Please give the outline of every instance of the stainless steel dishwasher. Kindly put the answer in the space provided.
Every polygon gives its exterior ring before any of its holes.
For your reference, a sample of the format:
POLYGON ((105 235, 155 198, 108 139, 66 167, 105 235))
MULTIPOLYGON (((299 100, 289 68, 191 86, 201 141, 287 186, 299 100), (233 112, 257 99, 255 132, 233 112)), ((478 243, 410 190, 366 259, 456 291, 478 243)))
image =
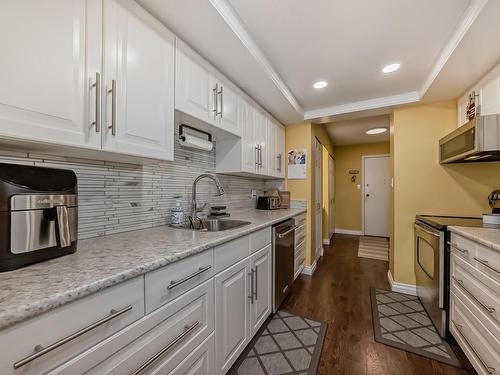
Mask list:
POLYGON ((294 220, 290 219, 273 227, 273 253, 274 275, 274 300, 273 311, 276 312, 283 301, 290 291, 294 278, 295 227, 294 220))

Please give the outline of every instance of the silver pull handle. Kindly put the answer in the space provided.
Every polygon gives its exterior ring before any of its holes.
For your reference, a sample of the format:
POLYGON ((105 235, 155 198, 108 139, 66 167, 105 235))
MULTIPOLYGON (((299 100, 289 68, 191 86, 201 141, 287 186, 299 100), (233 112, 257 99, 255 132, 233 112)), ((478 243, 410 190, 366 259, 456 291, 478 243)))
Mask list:
POLYGON ((280 154, 277 155, 278 163, 278 167, 277 169, 280 173, 282 170, 282 155, 280 154))
POLYGON ((293 231, 298 227, 294 225, 290 228, 290 229, 284 232, 278 233, 278 237, 281 239, 283 238, 287 235, 293 231))
POLYGON ((488 261, 484 259, 479 259, 481 258, 474 257, 474 259, 482 265, 499 274, 500 274, 500 270, 497 269, 490 265, 488 261))
POLYGON ((218 93, 220 96, 220 111, 216 114, 220 115, 221 118, 223 118, 223 87, 222 84, 218 93))
POLYGON ((67 247, 71 245, 71 240, 70 231, 69 218, 67 206, 56 206, 56 234, 58 246, 62 248, 67 247))
POLYGON ((159 358, 179 342, 197 327, 201 322, 197 321, 191 325, 184 325, 184 331, 175 338, 168 344, 139 368, 132 373, 132 375, 138 375, 150 366, 159 358))
POLYGON ((460 335, 470 348, 474 354, 488 373, 489 374, 494 374, 496 370, 492 367, 487 365, 480 356, 469 340, 467 338, 463 332, 462 329, 462 325, 458 324, 454 321, 452 319, 452 322, 460 335))
POLYGON ((250 281, 251 289, 250 294, 248 297, 249 300, 250 298, 251 304, 254 304, 254 293, 255 295, 254 288, 254 270, 252 269, 250 270, 252 271, 247 274, 250 276, 250 281))
POLYGON ((438 233, 433 232, 424 228, 423 226, 416 224, 414 224, 414 228, 417 230, 423 231, 423 232, 433 236, 436 237, 440 237, 440 234, 438 233))
POLYGON ((482 307, 491 314, 495 312, 495 308, 487 306, 472 293, 469 289, 465 287, 463 280, 455 278, 453 275, 452 278, 459 287, 463 290, 472 298, 482 307))
POLYGON ((111 310, 110 315, 64 338, 46 347, 39 345, 35 346, 35 353, 13 364, 13 368, 17 369, 52 351, 57 348, 71 341, 96 328, 106 323, 131 310, 134 306, 130 305, 126 307, 119 310, 111 310))
POLYGON ((96 127, 95 128, 96 133, 99 133, 101 130, 101 76, 99 72, 96 72, 95 84, 94 82, 91 86, 91 87, 96 89, 95 102, 95 111, 96 109, 95 117, 95 121, 92 122, 91 125, 96 127))
POLYGON ((256 302, 258 299, 258 265, 256 265, 255 270, 255 289, 254 294, 256 302))
POLYGON ((263 166, 262 150, 262 146, 263 145, 259 144, 259 165, 261 169, 263 166))
POLYGON ((179 280, 175 281, 171 281, 169 285, 167 287, 169 290, 174 288, 184 283, 201 274, 211 269, 212 267, 213 266, 209 265, 205 267, 199 267, 199 269, 193 273, 179 280))
POLYGON ((214 97, 214 108, 212 111, 214 114, 214 118, 215 120, 218 114, 218 85, 217 82, 214 89, 212 89, 214 97))
POLYGON ((111 117, 111 125, 108 126, 108 129, 111 129, 111 132, 112 136, 116 136, 116 117, 117 99, 116 84, 116 80, 112 80, 111 83, 111 89, 108 90, 108 93, 111 93, 112 98, 111 117))
POLYGON ((259 145, 256 145, 255 148, 255 153, 256 151, 255 158, 255 164, 258 168, 260 166, 259 161, 259 145))
POLYGON ((467 249, 463 249, 459 247, 455 244, 454 244, 449 241, 446 243, 451 247, 457 250, 461 253, 465 255, 466 254, 468 254, 468 250, 467 249))

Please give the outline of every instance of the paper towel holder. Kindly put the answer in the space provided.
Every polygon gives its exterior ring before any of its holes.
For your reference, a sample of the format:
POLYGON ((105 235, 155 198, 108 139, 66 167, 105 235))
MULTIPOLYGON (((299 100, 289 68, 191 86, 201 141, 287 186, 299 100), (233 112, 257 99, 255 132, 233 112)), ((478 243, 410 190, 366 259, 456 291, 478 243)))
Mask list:
POLYGON ((206 136, 207 136, 207 141, 212 142, 212 135, 209 133, 205 131, 200 130, 193 127, 185 124, 181 124, 179 127, 179 138, 183 140, 185 140, 185 134, 184 129, 186 128, 194 131, 195 132, 202 134, 206 136))

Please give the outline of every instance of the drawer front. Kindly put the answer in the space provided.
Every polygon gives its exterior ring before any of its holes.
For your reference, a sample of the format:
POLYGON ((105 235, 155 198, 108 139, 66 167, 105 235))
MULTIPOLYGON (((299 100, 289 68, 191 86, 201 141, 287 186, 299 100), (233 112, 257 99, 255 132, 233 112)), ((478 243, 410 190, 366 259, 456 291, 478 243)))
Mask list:
POLYGON ((272 231, 271 227, 268 227, 253 233, 251 234, 250 235, 250 253, 253 253, 263 248, 268 245, 272 242, 272 231))
POLYGON ((152 272, 145 274, 145 291, 146 313, 147 314, 196 286, 209 279, 214 276, 214 271, 213 250, 211 249, 198 254, 184 259, 152 272))
POLYGON ((300 257, 295 259, 294 270, 294 278, 297 278, 298 276, 301 272, 305 264, 305 259, 304 257, 300 257))
POLYGON ((458 289, 470 299, 475 305, 480 310, 490 319, 495 320, 495 325, 500 323, 500 284, 457 256, 451 255, 451 277, 450 284, 453 289, 458 289))
POLYGON ((478 243, 475 254, 474 259, 476 267, 484 273, 500 283, 500 252, 497 251, 478 243))
POLYGON ((306 214, 304 213, 294 217, 295 225, 297 226, 301 226, 306 224, 306 214))
POLYGON ((300 256, 304 257, 305 253, 305 242, 301 242, 298 246, 295 247, 295 257, 296 259, 299 255, 300 256))
POLYGON ((306 235, 306 226, 304 225, 302 225, 296 229, 295 232, 295 246, 299 245, 300 243, 304 242, 306 235))
POLYGON ((148 329, 144 335, 136 335, 136 340, 88 372, 90 374, 131 374, 142 368, 141 374, 169 373, 175 368, 207 338, 214 331, 214 293, 213 280, 209 280, 182 296, 145 317, 143 321, 131 328, 137 328, 148 329), (146 327, 139 327, 141 324, 146 327))
POLYGON ((451 233, 450 242, 449 244, 450 248, 450 252, 455 255, 472 264, 473 264, 473 258, 475 255, 475 251, 476 243, 455 233, 451 233))
POLYGON ((451 315, 450 330, 464 352, 479 374, 491 374, 500 371, 500 342, 488 332, 488 330, 483 325, 465 305, 457 295, 452 293, 450 301, 451 315))
POLYGON ((214 251, 215 267, 215 273, 222 271, 241 260, 250 255, 250 236, 245 236, 229 242, 228 242, 216 247, 214 251))
MULTIPOLYGON (((203 343, 180 364, 169 374, 172 375, 211 375, 216 374, 215 367, 215 354, 214 333, 212 333, 203 343)), ((159 370, 163 370, 160 367, 159 370)))
POLYGON ((45 373, 99 343, 144 316, 144 280, 142 276, 101 291, 48 312, 40 316, 6 329, 0 332, 0 344, 2 351, 0 362, 0 374, 38 374, 45 373), (14 363, 20 365, 22 360, 36 353, 34 348, 38 346, 45 348, 48 352, 14 370, 14 363))

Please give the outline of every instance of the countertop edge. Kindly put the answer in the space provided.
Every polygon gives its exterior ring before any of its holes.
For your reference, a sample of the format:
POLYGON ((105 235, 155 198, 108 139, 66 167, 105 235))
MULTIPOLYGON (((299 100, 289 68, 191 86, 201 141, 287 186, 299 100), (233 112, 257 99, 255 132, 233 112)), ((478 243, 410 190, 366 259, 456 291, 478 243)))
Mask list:
POLYGON ((11 313, 0 315, 0 331, 42 314, 110 287, 153 271, 186 258, 257 231, 283 221, 307 212, 307 209, 303 208, 279 218, 270 220, 256 225, 249 228, 242 228, 231 233, 225 237, 213 240, 187 250, 182 253, 164 257, 152 262, 140 265, 139 261, 137 266, 102 279, 98 279, 89 284, 67 290, 65 293, 59 293, 36 301, 35 303, 25 304, 18 306, 11 313))
MULTIPOLYGON (((500 252, 500 243, 496 243, 490 241, 470 232, 471 228, 476 230, 479 228, 474 228, 455 226, 449 226, 448 228, 450 231, 477 242, 485 246, 500 252)), ((500 229, 488 228, 481 228, 484 230, 500 231, 500 229)))

